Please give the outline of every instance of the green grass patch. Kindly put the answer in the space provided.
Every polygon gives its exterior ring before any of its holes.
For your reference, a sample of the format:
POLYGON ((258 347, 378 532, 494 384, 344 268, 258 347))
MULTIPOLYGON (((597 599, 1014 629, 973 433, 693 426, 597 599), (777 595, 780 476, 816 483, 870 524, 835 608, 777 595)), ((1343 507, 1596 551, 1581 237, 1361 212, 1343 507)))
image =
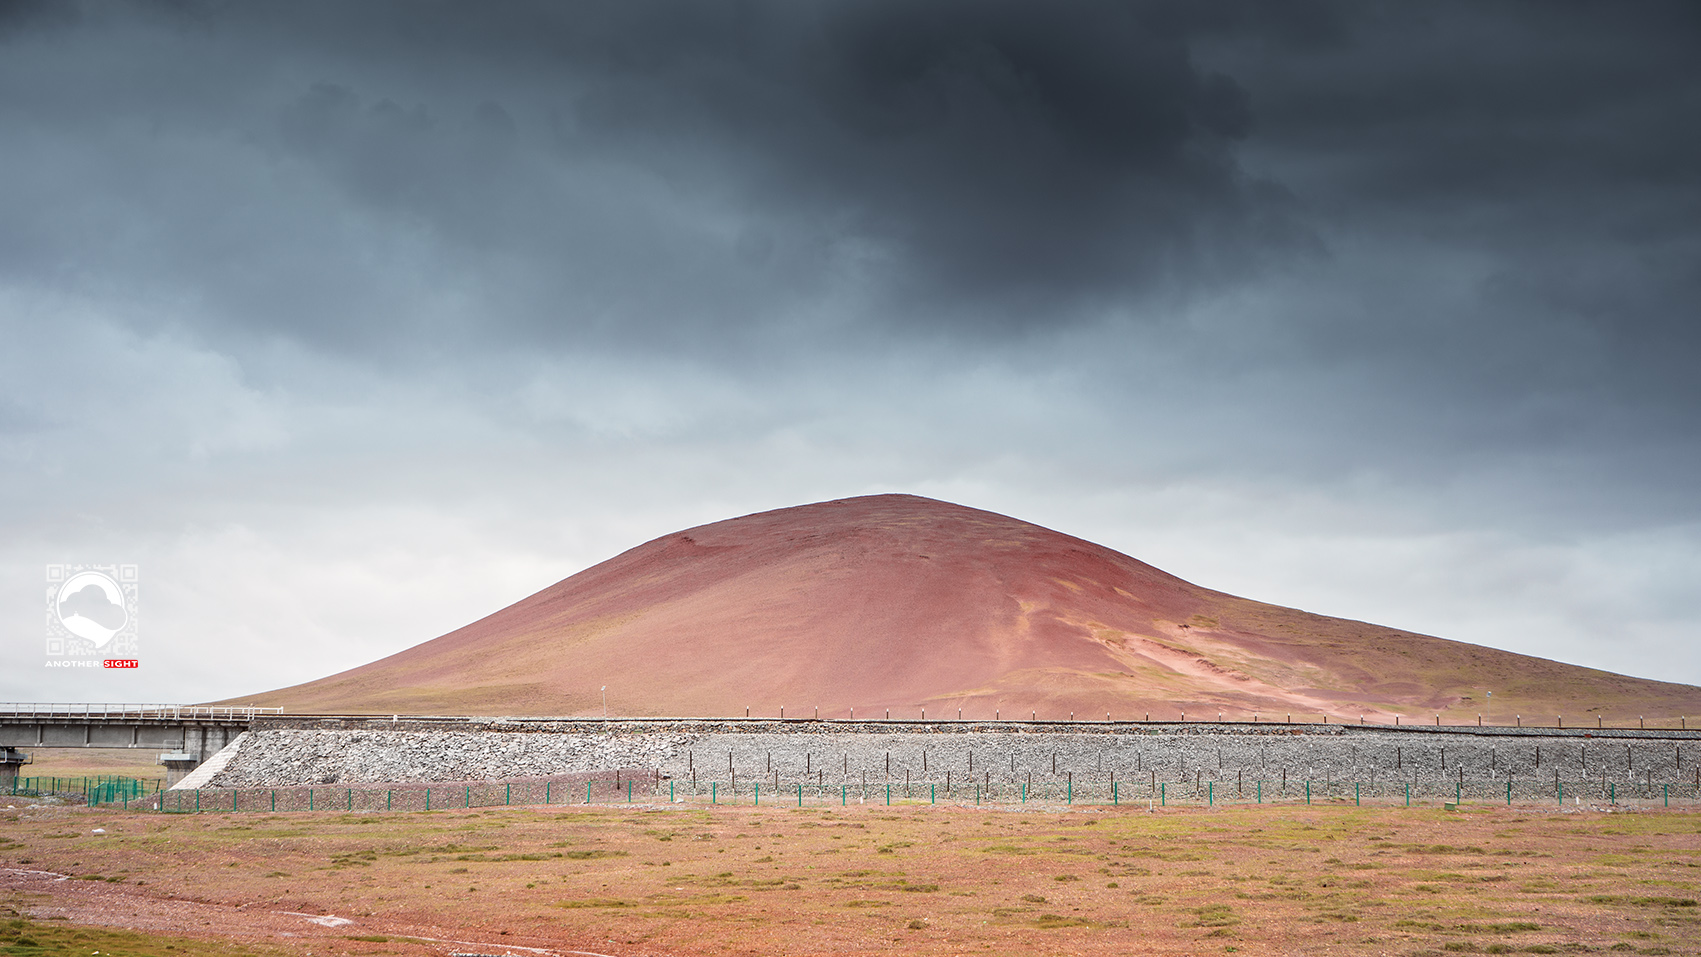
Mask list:
POLYGON ((1645 907, 1691 908, 1698 907, 1698 899, 1652 896, 1596 895, 1592 895, 1581 898, 1582 902, 1597 904, 1618 904, 1645 907))
POLYGON ((258 950, 221 942, 80 926, 67 923, 44 923, 15 917, 0 922, 0 955, 11 957, 56 957, 60 955, 86 955, 98 952, 105 957, 248 957, 258 957, 277 953, 270 950, 258 950))
POLYGON ((554 906, 570 909, 593 908, 625 908, 634 906, 631 902, 610 898, 586 898, 582 899, 556 902, 554 906))
POLYGON ((1539 930, 1542 926, 1534 922, 1515 921, 1499 923, 1464 923, 1453 926, 1451 930, 1456 933, 1483 934, 1501 934, 1527 932, 1539 930))
POLYGON ((1194 916, 1193 920, 1181 922, 1178 926, 1183 927, 1222 927, 1231 926, 1240 922, 1229 905, 1217 904, 1195 908, 1190 911, 1194 916))
POLYGON ((1069 917, 1053 914, 1042 914, 1031 922, 1033 926, 1042 929, 1056 929, 1070 927, 1081 927, 1090 926, 1094 923, 1086 918, 1069 917))

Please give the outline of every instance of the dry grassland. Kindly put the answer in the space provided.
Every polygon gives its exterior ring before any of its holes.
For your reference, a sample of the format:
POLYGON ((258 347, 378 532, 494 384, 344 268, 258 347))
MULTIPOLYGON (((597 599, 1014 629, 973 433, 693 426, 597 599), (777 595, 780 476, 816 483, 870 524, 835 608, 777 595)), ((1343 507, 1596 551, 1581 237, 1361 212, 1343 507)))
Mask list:
POLYGON ((1404 809, 1315 806, 1047 811, 936 806, 834 808, 571 806, 398 814, 156 815, 81 809, 0 810, 0 907, 31 918, 0 925, 0 954, 228 954, 232 945, 251 953, 443 954, 448 952, 646 954, 1204 954, 1701 953, 1701 812, 1612 813, 1525 808, 1404 809), (144 938, 87 929, 95 924, 143 931, 144 938))
POLYGON ((165 780, 165 768, 157 762, 163 748, 156 747, 149 749, 70 748, 30 748, 32 763, 21 768, 20 774, 25 777, 75 777, 124 776, 151 782, 165 780))

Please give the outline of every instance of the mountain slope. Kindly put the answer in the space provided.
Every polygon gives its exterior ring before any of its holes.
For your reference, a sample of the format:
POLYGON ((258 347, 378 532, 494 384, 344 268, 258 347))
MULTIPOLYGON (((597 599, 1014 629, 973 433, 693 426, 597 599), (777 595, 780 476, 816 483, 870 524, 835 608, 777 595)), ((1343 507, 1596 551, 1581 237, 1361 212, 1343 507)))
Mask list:
POLYGON ((1608 715, 1608 720, 1701 712, 1701 688, 1639 679, 1252 601, 1199 587, 1110 549, 1005 516, 914 496, 880 495, 781 509, 698 527, 641 545, 454 632, 338 675, 233 701, 323 712, 498 714, 601 714, 600 686, 607 685, 610 715, 770 715, 877 716, 929 716, 1012 717, 1163 718, 1245 714, 1428 719, 1472 720, 1491 690, 1496 718, 1608 715))

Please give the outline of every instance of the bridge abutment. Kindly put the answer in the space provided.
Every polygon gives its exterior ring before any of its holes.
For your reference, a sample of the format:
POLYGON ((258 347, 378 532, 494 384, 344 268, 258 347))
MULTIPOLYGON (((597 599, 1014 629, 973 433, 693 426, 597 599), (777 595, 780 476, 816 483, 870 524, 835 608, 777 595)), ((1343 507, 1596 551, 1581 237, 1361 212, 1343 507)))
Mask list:
POLYGON ((0 749, 0 790, 10 791, 15 788, 21 766, 31 762, 31 756, 22 751, 6 747, 0 749))
POLYGON ((200 755, 189 753, 185 749, 161 754, 157 762, 167 767, 166 786, 168 790, 175 786, 201 763, 200 755))

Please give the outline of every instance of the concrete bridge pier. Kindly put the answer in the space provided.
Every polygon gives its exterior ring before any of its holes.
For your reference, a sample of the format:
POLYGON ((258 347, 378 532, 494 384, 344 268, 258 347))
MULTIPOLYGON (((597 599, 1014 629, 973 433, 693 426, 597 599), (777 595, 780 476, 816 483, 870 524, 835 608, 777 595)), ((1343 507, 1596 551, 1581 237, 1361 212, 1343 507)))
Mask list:
POLYGON ((171 789, 202 764, 206 758, 221 751, 240 735, 240 730, 225 726, 203 726, 185 730, 183 745, 177 750, 161 754, 157 763, 164 765, 167 771, 166 788, 171 789))
POLYGON ((200 764, 199 756, 182 750, 161 754, 157 763, 164 765, 167 769, 166 788, 169 789, 177 784, 196 767, 200 764))
POLYGON ((0 748, 0 790, 10 791, 15 788, 21 766, 32 761, 31 756, 24 752, 8 747, 0 748))

